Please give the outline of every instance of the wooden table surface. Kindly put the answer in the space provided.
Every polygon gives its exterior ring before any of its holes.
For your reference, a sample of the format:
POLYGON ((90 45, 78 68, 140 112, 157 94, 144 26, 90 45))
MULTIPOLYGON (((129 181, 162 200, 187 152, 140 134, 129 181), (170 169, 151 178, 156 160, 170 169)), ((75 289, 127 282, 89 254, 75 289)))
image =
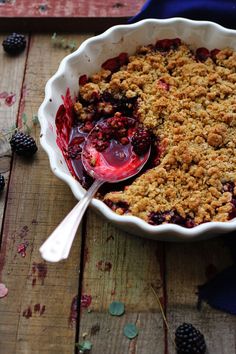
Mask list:
MULTIPOLYGON (((49 167, 48 158, 40 146, 33 160, 27 161, 8 152, 0 157, 0 170, 5 176, 7 183, 4 191, 0 196, 1 239, 0 282, 5 284, 9 291, 7 296, 0 299, 0 354, 71 354, 76 352, 75 342, 82 342, 84 338, 93 344, 91 354, 159 354, 176 353, 171 340, 177 326, 184 322, 190 322, 205 334, 209 354, 236 354, 236 318, 225 313, 215 310, 204 304, 201 310, 197 310, 197 286, 204 283, 212 276, 232 263, 229 251, 224 245, 222 238, 194 243, 171 243, 157 242, 137 237, 121 231, 89 209, 79 230, 68 260, 55 264, 47 263, 40 258, 39 247, 55 227, 77 202, 66 184, 55 177, 49 167), (115 300, 125 302, 125 314, 119 317, 111 316, 108 312, 109 303, 115 300), (135 323, 139 329, 139 336, 132 340, 127 339, 123 333, 123 326, 129 322, 135 323), (163 306, 169 326, 169 332, 165 327, 157 299, 152 290, 151 283, 163 306), (19 247, 22 243, 27 245, 25 258, 19 252, 19 247)), ((28 124, 32 129, 31 133, 39 144, 39 127, 32 124, 31 119, 37 112, 38 108, 44 97, 44 87, 46 82, 56 70, 60 61, 70 50, 59 47, 54 47, 51 40, 51 34, 35 34, 28 37, 28 48, 19 56, 11 58, 0 49, 0 93, 4 92, 13 93, 16 100, 10 107, 0 97, 0 129, 9 128, 16 122, 21 125, 24 113, 28 118, 28 124)), ((78 44, 93 33, 86 35, 76 34, 63 36, 67 42, 75 40, 78 44)), ((0 34, 0 42, 6 37, 0 34)))

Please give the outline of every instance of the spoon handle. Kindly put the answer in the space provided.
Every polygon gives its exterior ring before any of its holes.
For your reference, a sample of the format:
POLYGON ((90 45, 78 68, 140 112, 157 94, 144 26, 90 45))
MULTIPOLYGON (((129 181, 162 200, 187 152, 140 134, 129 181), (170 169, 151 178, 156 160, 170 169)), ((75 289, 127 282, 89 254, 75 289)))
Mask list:
POLYGON ((88 190, 83 197, 57 227, 40 248, 40 252, 42 257, 47 261, 53 262, 57 262, 68 257, 71 247, 79 225, 88 205, 100 186, 105 182, 100 180, 95 180, 91 187, 88 190))

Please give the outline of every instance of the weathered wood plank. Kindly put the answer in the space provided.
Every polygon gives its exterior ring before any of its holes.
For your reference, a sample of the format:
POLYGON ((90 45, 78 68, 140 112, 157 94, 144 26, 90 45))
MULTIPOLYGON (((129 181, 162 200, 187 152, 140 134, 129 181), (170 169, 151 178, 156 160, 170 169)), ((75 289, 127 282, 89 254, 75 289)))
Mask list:
POLYGON ((49 0, 44 3, 39 0, 35 0, 34 2, 27 0, 23 0, 19 3, 13 0, 6 0, 5 2, 0 4, 0 13, 2 17, 42 17, 42 18, 49 17, 67 17, 78 18, 85 17, 85 18, 92 17, 126 17, 134 15, 140 8, 144 4, 144 0, 134 0, 126 1, 122 0, 118 1, 114 0, 110 0, 106 1, 102 0, 79 0, 81 1, 71 0, 65 7, 65 2, 62 0, 49 0))
MULTIPOLYGON (((16 122, 19 105, 25 66, 27 51, 16 57, 11 57, 8 55, 1 48, 0 53, 0 71, 1 75, 0 90, 0 131, 10 129, 16 122)), ((7 185, 10 167, 11 155, 9 145, 5 144, 1 138, 0 141, 0 171, 4 176, 6 181, 6 185, 4 191, 0 195, 0 224, 1 226, 6 197, 7 185)), ((0 42, 1 44, 5 36, 0 34, 0 42)))
MULTIPOLYGON (((14 158, 9 187, 8 199, 3 228, 3 236, 0 261, 1 267, 1 281, 6 284, 9 290, 8 296, 0 300, 0 354, 57 353, 69 354, 73 353, 74 347, 76 320, 75 304, 74 299, 78 291, 78 285, 81 241, 79 232, 68 260, 57 264, 48 264, 41 259, 38 249, 41 244, 73 206, 75 201, 69 188, 62 182, 54 177, 49 167, 48 158, 40 147, 32 161, 26 161, 14 155, 14 158), (26 256, 22 257, 17 251, 19 244, 27 242, 26 256), (72 302, 74 305, 71 310, 72 302)), ((43 98, 45 82, 56 70, 61 59, 67 52, 66 50, 53 48, 49 34, 45 36, 33 36, 31 41, 24 85, 26 92, 24 100, 21 104, 21 113, 25 112, 30 119, 36 112, 43 98)), ((38 141, 39 131, 38 127, 31 131, 38 141)), ((79 41, 84 40, 83 36, 78 37, 79 41)))
POLYGON ((48 0, 46 3, 39 0, 32 1, 24 0, 17 2, 13 0, 6 0, 0 3, 0 30, 5 31, 14 31, 18 30, 43 32, 46 31, 83 31, 87 32, 102 31, 111 26, 116 24, 125 23, 129 17, 134 16, 140 9, 144 3, 144 0, 131 0, 127 1, 121 0, 117 1, 113 0, 106 1, 102 0, 81 0, 79 1, 71 0, 65 4, 63 0, 48 0))
MULTIPOLYGON (((217 238, 209 241, 185 244, 168 244, 166 256, 166 268, 167 304, 167 318, 173 333, 178 326, 184 322, 190 322, 202 331, 205 337, 209 353, 220 354, 236 354, 236 318, 223 312, 212 309, 204 303, 200 312, 197 308, 197 286, 206 282, 211 276, 229 266, 232 262, 229 251, 224 245, 223 238, 217 238)), ((176 353, 170 341, 169 340, 169 353, 176 353)))
POLYGON ((158 290, 159 296, 163 299, 163 273, 164 269, 163 244, 156 242, 139 238, 120 231, 90 211, 88 214, 84 264, 82 302, 80 325, 80 341, 84 340, 82 335, 87 333, 87 337, 93 344, 93 354, 103 353, 112 354, 141 353, 145 354, 164 353, 164 336, 163 323, 159 307, 150 287, 151 282, 158 290), (121 317, 113 317, 108 314, 108 306, 113 301, 121 301, 125 303, 126 313, 121 317), (139 334, 137 338, 131 341, 126 338, 123 333, 123 326, 129 322, 135 323, 139 329, 139 334))

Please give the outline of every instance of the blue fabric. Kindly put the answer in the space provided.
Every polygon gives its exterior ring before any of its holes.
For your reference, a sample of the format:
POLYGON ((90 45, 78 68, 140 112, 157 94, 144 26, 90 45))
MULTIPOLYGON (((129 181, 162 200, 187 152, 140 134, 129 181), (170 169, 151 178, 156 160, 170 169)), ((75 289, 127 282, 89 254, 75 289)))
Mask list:
POLYGON ((209 281, 205 284, 198 287, 199 303, 203 300, 207 302, 211 307, 224 311, 231 314, 236 315, 236 265, 233 265, 216 275, 213 279, 209 281))
POLYGON ((201 301, 205 301, 212 307, 226 312, 231 314, 236 315, 236 232, 223 236, 224 243, 228 247, 232 257, 233 265, 216 274, 216 276, 203 285, 198 286, 198 304, 201 304, 201 301))
POLYGON ((163 19, 173 17, 183 17, 195 20, 207 20, 215 22, 229 28, 236 28, 236 0, 147 0, 139 13, 128 21, 131 23, 147 18, 154 18, 163 19))

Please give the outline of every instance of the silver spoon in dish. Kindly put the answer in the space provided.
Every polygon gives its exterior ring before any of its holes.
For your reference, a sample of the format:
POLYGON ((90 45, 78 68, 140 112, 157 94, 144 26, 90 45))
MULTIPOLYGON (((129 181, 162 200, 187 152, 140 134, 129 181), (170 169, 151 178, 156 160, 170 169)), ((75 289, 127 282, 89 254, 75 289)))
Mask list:
POLYGON ((87 207, 101 185, 106 182, 115 183, 125 180, 135 175, 141 170, 148 159, 150 154, 150 143, 146 148, 143 154, 136 154, 131 143, 132 136, 134 135, 136 122, 133 118, 128 118, 124 117, 127 121, 126 127, 127 133, 124 140, 120 143, 122 137, 117 139, 109 133, 109 128, 113 133, 119 129, 113 122, 114 127, 111 129, 112 118, 104 120, 96 124, 87 137, 82 150, 81 157, 83 165, 87 173, 94 178, 94 182, 81 199, 47 239, 40 248, 41 255, 46 261, 57 262, 68 257, 73 241, 82 218, 85 212, 87 207), (106 139, 104 142, 104 135, 106 139))

